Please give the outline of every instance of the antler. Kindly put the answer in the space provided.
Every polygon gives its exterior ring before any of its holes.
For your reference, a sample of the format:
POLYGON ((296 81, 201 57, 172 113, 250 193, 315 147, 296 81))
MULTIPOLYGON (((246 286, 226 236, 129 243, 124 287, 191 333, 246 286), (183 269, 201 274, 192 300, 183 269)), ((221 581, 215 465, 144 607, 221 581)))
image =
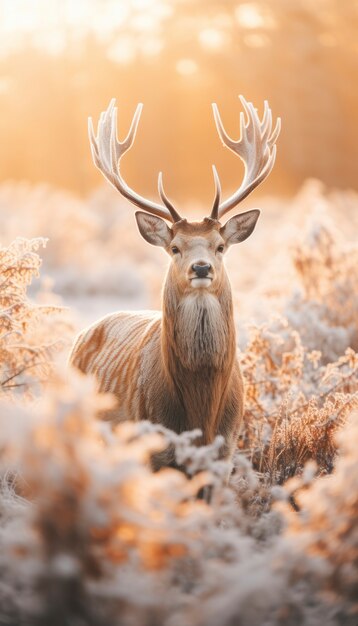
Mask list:
POLYGON ((272 132, 272 113, 266 100, 264 104, 264 114, 261 122, 252 103, 247 101, 241 94, 239 97, 247 115, 248 120, 245 124, 244 112, 240 112, 240 123, 241 135, 239 140, 235 141, 229 137, 224 129, 216 103, 212 104, 217 131, 224 145, 230 149, 241 158, 245 165, 245 173, 243 181, 238 190, 225 201, 220 203, 219 199, 220 193, 220 186, 215 168, 214 173, 216 192, 215 201, 210 218, 218 220, 245 198, 269 175, 274 165, 276 154, 276 148, 275 143, 281 130, 281 119, 277 118, 276 126, 272 132))
POLYGON ((101 113, 99 121, 96 136, 93 128, 92 117, 88 121, 88 129, 92 155, 95 164, 104 176, 120 193, 134 204, 139 207, 150 213, 171 221, 176 222, 182 219, 166 196, 163 188, 162 179, 162 174, 160 173, 158 179, 159 194, 165 206, 160 205, 141 196, 129 187, 120 174, 119 164, 122 157, 131 147, 134 141, 143 105, 138 103, 127 137, 121 143, 117 138, 117 107, 115 107, 115 99, 112 99, 106 111, 101 113))

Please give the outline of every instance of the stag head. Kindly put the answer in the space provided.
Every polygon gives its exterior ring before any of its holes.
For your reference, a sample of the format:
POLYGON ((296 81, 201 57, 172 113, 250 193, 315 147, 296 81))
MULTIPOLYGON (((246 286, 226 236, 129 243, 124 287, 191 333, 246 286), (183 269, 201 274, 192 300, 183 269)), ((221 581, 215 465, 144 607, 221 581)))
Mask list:
POLYGON ((135 213, 138 227, 143 238, 151 244, 163 247, 172 258, 171 271, 183 293, 198 288, 216 290, 224 272, 222 260, 228 246, 245 240, 253 232, 260 213, 257 208, 234 216, 222 226, 221 220, 224 215, 236 206, 267 178, 273 167, 276 155, 276 143, 281 127, 280 118, 277 119, 274 130, 272 130, 272 114, 266 100, 261 121, 252 103, 246 101, 244 97, 239 96, 245 112, 240 112, 240 139, 236 141, 229 137, 223 126, 216 104, 212 105, 217 131, 224 145, 234 152, 243 161, 245 168, 244 178, 239 188, 225 201, 221 201, 221 187, 217 169, 213 166, 215 189, 215 197, 211 213, 200 222, 189 222, 180 216, 166 195, 163 187, 162 172, 158 178, 158 189, 162 204, 151 201, 139 195, 127 185, 120 172, 120 159, 131 147, 134 141, 142 109, 142 103, 138 105, 127 136, 121 143, 117 138, 117 111, 114 98, 110 103, 108 109, 101 114, 96 135, 89 117, 89 136, 94 163, 108 181, 125 197, 142 210, 135 213))

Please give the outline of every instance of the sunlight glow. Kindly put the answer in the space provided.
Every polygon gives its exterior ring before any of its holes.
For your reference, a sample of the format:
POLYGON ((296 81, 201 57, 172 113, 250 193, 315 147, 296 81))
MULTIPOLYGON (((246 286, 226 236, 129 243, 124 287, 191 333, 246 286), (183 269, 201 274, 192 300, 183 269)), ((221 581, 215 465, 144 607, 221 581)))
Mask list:
POLYGON ((253 29, 263 27, 265 23, 263 16, 258 5, 253 3, 247 3, 238 6, 235 11, 236 18, 240 25, 245 28, 253 29))
POLYGON ((223 47, 226 41, 225 35, 222 31, 215 28, 206 28, 201 30, 199 34, 199 41, 203 48, 210 50, 217 50, 223 47))
POLYGON ((133 29, 140 32, 146 32, 155 30, 158 25, 158 21, 155 16, 147 13, 139 14, 134 15, 130 22, 133 29))
MULTIPOLYGON (((101 41, 105 41, 120 28, 126 31, 125 36, 131 33, 144 33, 153 36, 158 30, 162 21, 171 15, 173 9, 166 0, 103 0, 51 0, 1 0, 0 23, 1 55, 6 54, 21 46, 24 40, 31 41, 36 47, 41 48, 52 54, 61 54, 66 44, 66 38, 70 28, 72 38, 81 39, 91 32, 101 41)), ((133 56, 132 52, 128 52, 128 47, 125 42, 123 45, 115 44, 111 52, 112 56, 126 62, 133 56)), ((155 50, 159 50, 159 45, 148 45, 149 54, 156 54, 155 50)))
POLYGON ((269 28, 276 28, 276 21, 273 15, 269 10, 268 7, 263 7, 256 3, 245 3, 236 7, 235 12, 235 16, 237 21, 242 28, 250 29, 269 28))
POLYGON ((144 56, 148 56, 153 57, 157 55, 162 51, 163 47, 163 43, 158 37, 154 38, 153 37, 149 38, 147 36, 140 44, 140 48, 141 52, 144 56))
POLYGON ((120 63, 124 65, 131 63, 135 58, 136 54, 136 50, 133 44, 132 38, 128 36, 121 36, 114 41, 110 46, 107 53, 108 58, 116 62, 120 63))
POLYGON ((180 74, 184 76, 189 76, 194 74, 199 70, 198 65, 193 59, 185 58, 184 58, 179 60, 176 64, 176 71, 180 74))

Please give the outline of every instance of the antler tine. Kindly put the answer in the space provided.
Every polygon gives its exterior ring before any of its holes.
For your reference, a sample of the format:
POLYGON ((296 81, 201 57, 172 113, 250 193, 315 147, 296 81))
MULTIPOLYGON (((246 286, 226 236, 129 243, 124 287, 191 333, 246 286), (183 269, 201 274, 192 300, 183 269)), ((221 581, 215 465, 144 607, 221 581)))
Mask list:
POLYGON ((181 217, 177 212, 165 193, 163 185, 163 179, 162 172, 160 172, 158 176, 158 189, 160 197, 163 202, 170 212, 173 218, 173 221, 176 222, 181 221, 181 217))
POLYGON ((269 148, 273 147, 277 140, 281 130, 281 118, 277 118, 276 125, 274 130, 271 135, 267 140, 269 148))
POLYGON ((217 170, 215 166, 216 165, 212 165, 215 187, 215 196, 210 218, 214 220, 218 220, 219 219, 218 215, 218 211, 220 202, 221 192, 221 186, 220 181, 217 170))
MULTIPOLYGON (((122 146, 123 153, 131 148, 134 142, 143 108, 143 103, 138 103, 137 107, 132 120, 131 125, 126 138, 124 140, 120 145, 122 146)), ((120 143, 117 138, 116 134, 117 128, 117 107, 114 110, 114 119, 113 123, 114 135, 117 143, 120 143)))
POLYGON ((247 122, 243 112, 240 113, 240 139, 236 141, 231 138, 225 130, 216 104, 212 104, 217 131, 224 145, 234 152, 244 162, 245 172, 243 181, 239 189, 226 200, 219 205, 217 213, 219 219, 227 212, 233 208, 253 191, 270 173, 274 165, 276 154, 276 143, 281 127, 281 122, 279 117, 272 132, 272 113, 266 100, 264 104, 264 113, 261 121, 252 103, 246 101, 244 97, 240 95, 239 97, 246 114, 247 122))
POLYGON ((272 128, 272 114, 271 110, 268 105, 268 101, 266 99, 264 102, 264 113, 263 118, 261 123, 262 135, 264 141, 266 141, 270 135, 272 128))
POLYGON ((164 194, 160 196, 167 206, 163 206, 143 197, 130 188, 124 180, 120 172, 120 160, 125 153, 130 149, 134 142, 143 106, 142 104, 138 104, 132 120, 130 128, 126 137, 122 142, 117 139, 117 107, 115 107, 115 99, 112 99, 106 111, 101 113, 98 124, 96 136, 93 125, 92 118, 88 118, 88 128, 91 150, 94 163, 104 176, 120 193, 134 204, 147 212, 158 216, 173 222, 179 221, 181 218, 164 194))

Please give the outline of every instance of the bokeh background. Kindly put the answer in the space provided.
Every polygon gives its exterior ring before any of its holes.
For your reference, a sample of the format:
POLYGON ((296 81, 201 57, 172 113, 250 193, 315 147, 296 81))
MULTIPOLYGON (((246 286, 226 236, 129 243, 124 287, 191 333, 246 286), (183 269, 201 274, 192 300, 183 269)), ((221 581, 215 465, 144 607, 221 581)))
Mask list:
POLYGON ((250 300, 258 302, 258 289, 273 295, 276 281, 291 281, 287 256, 290 242, 296 240, 307 216, 328 205, 347 238, 353 237, 357 203, 356 148, 358 141, 357 69, 358 65, 358 3, 353 0, 220 0, 0 0, 0 200, 1 238, 6 244, 17 235, 49 237, 42 277, 48 276, 56 292, 90 319, 119 307, 159 306, 161 284, 165 270, 162 252, 141 242, 134 223, 132 206, 112 190, 92 164, 87 135, 87 116, 97 118, 113 96, 119 105, 119 137, 125 137, 137 103, 145 103, 135 145, 122 161, 121 168, 129 184, 146 196, 157 199, 157 174, 163 170, 166 193, 187 216, 204 215, 213 200, 212 163, 218 167, 225 197, 239 186, 243 172, 242 162, 220 144, 212 117, 211 102, 216 101, 229 134, 236 138, 239 133, 240 92, 261 111, 266 98, 275 116, 283 118, 276 165, 268 180, 243 203, 243 207, 261 206, 264 210, 255 236, 227 261, 236 293, 246 294, 240 300, 241 311, 250 300))
POLYGON ((125 133, 137 102, 145 105, 135 149, 124 159, 123 168, 129 182, 145 193, 156 195, 157 172, 163 169, 168 191, 179 202, 211 203, 212 192, 211 163, 217 163, 226 191, 235 187, 241 172, 240 164, 219 144, 212 118, 210 102, 217 101, 228 129, 234 135, 238 133, 239 103, 236 96, 241 92, 260 109, 265 98, 283 122, 277 165, 264 190, 286 193, 296 190, 305 178, 314 176, 331 186, 351 187, 356 184, 356 147, 358 143, 357 60, 358 5, 355 0, 265 0, 240 2, 236 0, 0 0, 0 170, 2 179, 46 181, 84 195, 101 182, 91 162, 87 139, 86 121, 89 114, 96 117, 113 96, 118 99, 120 132, 125 133))

